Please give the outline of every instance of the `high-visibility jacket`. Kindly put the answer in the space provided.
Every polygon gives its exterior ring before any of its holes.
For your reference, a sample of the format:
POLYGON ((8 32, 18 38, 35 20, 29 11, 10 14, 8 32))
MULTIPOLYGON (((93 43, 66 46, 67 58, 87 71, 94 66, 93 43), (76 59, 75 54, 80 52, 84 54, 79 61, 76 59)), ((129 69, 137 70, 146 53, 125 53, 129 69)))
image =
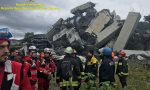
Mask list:
POLYGON ((118 74, 120 76, 128 76, 128 67, 127 60, 124 59, 126 58, 121 57, 118 61, 117 65, 116 74, 118 74))
POLYGON ((67 80, 62 80, 60 83, 60 87, 70 86, 75 87, 73 86, 78 86, 79 85, 78 81, 73 81, 71 77, 70 79, 66 81, 67 80))
POLYGON ((49 65, 45 63, 46 64, 43 64, 39 61, 38 60, 36 64, 37 68, 37 77, 39 78, 43 78, 48 79, 48 76, 51 71, 51 68, 49 68, 49 65))
POLYGON ((31 68, 31 80, 33 81, 37 81, 38 80, 37 75, 37 69, 35 68, 31 68))
POLYGON ((51 72, 54 73, 56 70, 56 64, 52 58, 49 64, 49 68, 51 68, 51 72))
MULTIPOLYGON (((28 62, 24 62, 23 64, 23 68, 24 72, 23 71, 24 75, 23 77, 24 79, 24 83, 30 83, 31 73, 30 68, 31 70, 31 66, 28 62)), ((30 89, 28 90, 32 90, 31 83, 29 86, 23 85, 23 87, 28 87, 26 88, 30 87, 30 89)))
POLYGON ((31 67, 31 76, 30 81, 32 89, 32 90, 36 90, 36 88, 35 84, 36 84, 38 80, 37 75, 37 71, 36 67, 31 67))
POLYGON ((86 62, 85 69, 85 73, 91 73, 95 75, 96 77, 97 73, 98 65, 98 61, 94 55, 93 55, 91 59, 86 62))
POLYGON ((49 68, 48 64, 47 64, 44 62, 37 61, 37 66, 36 64, 37 68, 37 72, 38 82, 38 90, 48 90, 49 86, 49 81, 50 77, 49 79, 49 73, 51 73, 51 69, 49 68))
POLYGON ((24 72, 24 68, 22 67, 21 63, 20 63, 13 61, 7 60, 4 65, 4 74, 0 74, 0 78, 1 77, 3 78, 0 83, 1 83, 0 90, 31 90, 31 86, 29 82, 27 81, 25 76, 26 76, 24 72))
POLYGON ((93 55, 90 61, 91 64, 98 64, 98 61, 94 55, 93 55))
POLYGON ((56 77, 57 75, 56 79, 59 80, 60 86, 61 87, 74 86, 72 87, 77 86, 79 85, 78 81, 80 77, 80 73, 81 75, 80 70, 80 69, 79 65, 77 61, 74 57, 70 56, 65 56, 62 61, 61 59, 58 63, 57 68, 57 70, 56 77), (63 60, 70 60, 72 65, 73 65, 73 67, 72 74, 73 72, 72 77, 69 78, 69 80, 64 80, 62 77, 62 72, 63 72, 61 68, 61 64, 63 60))

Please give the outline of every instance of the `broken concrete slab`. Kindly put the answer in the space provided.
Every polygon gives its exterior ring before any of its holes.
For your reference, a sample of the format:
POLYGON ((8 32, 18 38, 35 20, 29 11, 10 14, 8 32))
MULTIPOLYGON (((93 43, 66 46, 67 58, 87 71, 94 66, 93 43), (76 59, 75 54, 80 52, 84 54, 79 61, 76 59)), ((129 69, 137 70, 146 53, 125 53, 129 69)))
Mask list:
POLYGON ((107 46, 106 47, 114 48, 113 47, 113 46, 116 40, 114 39, 113 39, 105 45, 107 46))
POLYGON ((103 9, 105 10, 100 11, 97 15, 98 16, 94 18, 91 22, 88 29, 87 28, 86 32, 93 33, 97 35, 98 34, 103 30, 105 26, 112 18, 110 14, 109 10, 103 9))
POLYGON ((71 13, 76 15, 76 14, 85 12, 87 9, 95 7, 95 4, 91 2, 88 2, 84 4, 74 8, 71 10, 71 13))
POLYGON ((53 41, 55 41, 62 37, 64 35, 68 32, 68 29, 66 28, 64 29, 58 33, 53 36, 53 41))
POLYGON ((66 35, 66 39, 70 42, 69 43, 75 42, 73 41, 77 41, 81 43, 82 43, 82 41, 78 33, 79 32, 75 32, 77 31, 73 28, 69 29, 65 29, 63 30, 59 33, 53 36, 53 41, 55 41, 59 39, 65 35, 66 35))
POLYGON ((118 32, 120 27, 121 27, 119 22, 116 21, 113 23, 105 29, 100 33, 98 34, 97 38, 97 42, 96 46, 100 48, 101 47, 108 43, 108 42, 112 40, 112 38, 114 38, 116 33, 118 32))
POLYGON ((114 51, 118 51, 125 48, 126 44, 127 44, 128 40, 132 34, 134 32, 137 25, 141 17, 140 13, 133 12, 129 12, 129 13, 126 20, 120 33, 118 37, 116 43, 115 41, 114 48, 113 46, 114 51))
POLYGON ((78 33, 79 32, 74 31, 76 30, 74 29, 72 30, 67 33, 67 37, 70 43, 73 43, 75 41, 81 42, 79 43, 82 44, 82 41, 78 33))
POLYGON ((61 26, 63 21, 64 21, 61 17, 52 27, 52 28, 46 35, 46 36, 50 43, 50 41, 52 41, 54 35, 61 31, 60 29, 60 25, 61 26))
MULTIPOLYGON (((63 48, 69 45, 75 44, 74 43, 74 41, 81 42, 81 43, 76 43, 82 46, 86 46, 91 45, 96 46, 99 48, 105 46, 114 47, 114 43, 117 43, 114 41, 116 41, 122 27, 124 22, 124 20, 120 20, 120 18, 116 13, 114 10, 111 14, 108 9, 104 9, 98 13, 96 9, 94 9, 95 5, 94 3, 89 2, 75 8, 71 10, 71 13, 75 15, 72 17, 70 17, 65 20, 59 21, 62 23, 54 25, 54 28, 51 29, 47 36, 49 41, 53 41, 51 43, 53 44, 54 48, 63 48), (83 44, 80 44, 82 43, 83 41, 83 44)), ((129 28, 127 27, 126 29, 130 29, 134 27, 134 22, 130 21, 132 22, 127 22, 133 24, 133 27, 129 25, 131 27, 129 28)), ((134 19, 133 21, 136 21, 134 16, 133 20, 134 19)), ((122 40, 121 38, 122 42, 124 39, 122 40)), ((122 30, 124 31, 123 28, 122 30)), ((132 20, 132 18, 130 19, 132 20)), ((128 32, 127 30, 126 32, 128 32)), ((129 37, 128 35, 127 37, 129 37)))
POLYGON ((114 10, 112 13, 111 11, 111 16, 113 16, 113 20, 116 21, 121 20, 121 17, 119 15, 118 16, 114 10))

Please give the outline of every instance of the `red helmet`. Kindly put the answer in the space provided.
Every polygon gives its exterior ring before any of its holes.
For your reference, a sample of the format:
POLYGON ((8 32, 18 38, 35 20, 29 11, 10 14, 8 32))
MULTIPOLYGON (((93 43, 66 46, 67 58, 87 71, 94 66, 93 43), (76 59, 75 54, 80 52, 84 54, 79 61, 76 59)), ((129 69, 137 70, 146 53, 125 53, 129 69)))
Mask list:
POLYGON ((124 57, 126 56, 126 54, 124 50, 121 50, 120 53, 121 56, 124 57))
POLYGON ((32 58, 28 57, 30 56, 25 56, 23 59, 24 62, 27 62, 28 60, 32 61, 32 58))

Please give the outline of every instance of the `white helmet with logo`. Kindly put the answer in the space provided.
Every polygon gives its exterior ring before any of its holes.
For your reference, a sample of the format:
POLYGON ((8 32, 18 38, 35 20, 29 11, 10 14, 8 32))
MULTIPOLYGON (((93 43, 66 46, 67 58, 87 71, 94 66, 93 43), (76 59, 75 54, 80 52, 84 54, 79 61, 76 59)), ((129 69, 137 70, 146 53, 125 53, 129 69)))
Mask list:
POLYGON ((36 46, 31 46, 30 45, 29 50, 36 50, 36 46))
POLYGON ((71 54, 75 51, 71 48, 73 47, 67 47, 64 52, 70 54, 71 54))
POLYGON ((50 53, 50 48, 46 48, 45 47, 44 52, 46 52, 50 53))

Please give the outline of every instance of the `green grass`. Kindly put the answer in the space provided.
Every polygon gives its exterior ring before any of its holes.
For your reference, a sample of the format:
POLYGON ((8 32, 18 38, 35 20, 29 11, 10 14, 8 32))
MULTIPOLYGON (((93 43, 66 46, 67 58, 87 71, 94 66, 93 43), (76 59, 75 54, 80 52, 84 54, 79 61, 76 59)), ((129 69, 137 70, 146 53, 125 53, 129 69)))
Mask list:
POLYGON ((145 69, 142 65, 133 63, 129 63, 129 70, 128 85, 128 90, 150 90, 150 69, 146 68, 145 69))
MULTIPOLYGON (((95 89, 93 88, 90 90, 150 90, 150 69, 146 68, 145 69, 142 65, 133 63, 129 63, 129 75, 127 81, 127 83, 128 85, 126 89, 122 89, 121 86, 120 82, 117 75, 115 76, 116 82, 116 88, 106 89, 99 89, 97 86, 95 89)), ((82 90, 84 90, 83 88, 82 90)))
MULTIPOLYGON (((150 90, 150 69, 146 68, 145 68, 141 65, 140 64, 136 64, 132 62, 133 63, 129 63, 129 75, 127 81, 127 83, 128 85, 126 90, 150 90)), ((121 87, 121 85, 117 76, 116 77, 116 83, 117 85, 116 90, 123 90, 121 87)))
MULTIPOLYGON (((130 61, 129 66, 129 75, 127 80, 127 84, 128 84, 127 88, 125 89, 124 90, 150 90, 150 68, 148 69, 149 68, 144 68, 142 65, 133 63, 133 62, 131 63, 130 61)), ((91 87, 93 88, 87 90, 122 90, 124 89, 121 88, 121 85, 117 75, 115 76, 116 82, 116 88, 114 89, 110 88, 112 89, 100 89, 98 86, 98 82, 96 82, 96 87, 91 87)), ((52 80, 51 85, 50 87, 54 89, 49 89, 52 90, 58 90, 60 89, 56 86, 58 85, 54 85, 53 87, 52 83, 55 83, 55 79, 54 82, 52 80)), ((88 89, 84 89, 84 87, 88 87, 87 84, 83 84, 80 90, 86 90, 88 89)))

